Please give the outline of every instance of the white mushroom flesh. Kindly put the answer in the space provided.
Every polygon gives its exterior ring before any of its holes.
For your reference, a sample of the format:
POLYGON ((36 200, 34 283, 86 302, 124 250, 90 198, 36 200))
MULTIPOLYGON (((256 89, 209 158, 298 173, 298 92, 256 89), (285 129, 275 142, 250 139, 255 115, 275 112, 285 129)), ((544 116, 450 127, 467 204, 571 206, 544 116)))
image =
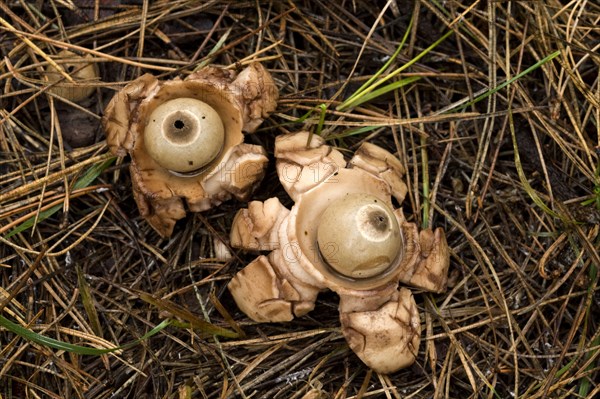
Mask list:
POLYGON ((403 247, 400 229, 392 210, 382 201, 373 195, 358 193, 346 195, 332 202, 322 214, 317 231, 317 241, 320 254, 328 265, 343 276, 359 279, 376 276, 386 271, 400 255, 403 247))
POLYGON ((159 164, 163 167, 174 172, 189 173, 197 171, 211 162, 221 152, 225 139, 225 131, 223 123, 218 113, 209 105, 199 100, 191 98, 175 98, 160 105, 151 113, 145 128, 144 143, 148 154, 159 164))

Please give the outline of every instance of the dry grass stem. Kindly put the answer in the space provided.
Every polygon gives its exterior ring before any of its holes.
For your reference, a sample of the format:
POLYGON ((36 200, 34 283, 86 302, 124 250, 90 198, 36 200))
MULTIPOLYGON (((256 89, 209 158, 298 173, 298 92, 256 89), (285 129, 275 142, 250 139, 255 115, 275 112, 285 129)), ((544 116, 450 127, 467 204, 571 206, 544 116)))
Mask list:
MULTIPOLYGON (((598 285, 600 257, 600 9, 594 1, 490 1, 368 0, 208 1, 11 1, 0 1, 0 315, 34 333, 87 348, 112 348, 138 340, 168 318, 170 327, 128 349, 96 356, 56 349, 24 339, 0 324, 0 398, 265 398, 387 398, 592 398, 600 395, 600 294, 598 285), (257 60, 272 72, 281 95, 277 111, 247 141, 273 151, 275 135, 307 129, 348 155, 366 139, 396 153, 407 170, 408 193, 402 209, 410 222, 445 228, 451 253, 450 286, 443 295, 414 292, 423 325, 423 339, 415 365, 388 376, 371 372, 349 349, 339 329, 338 296, 329 292, 320 295, 314 312, 288 323, 255 324, 239 311, 225 286, 234 274, 256 255, 230 249, 228 236, 233 216, 244 203, 233 201, 178 222, 171 239, 160 238, 140 215, 132 196, 127 159, 116 159, 109 153, 99 119, 114 92, 146 72, 164 79, 185 76, 211 63, 235 70, 257 60), (77 82, 73 70, 56 63, 64 49, 88 58, 101 72, 98 80, 77 82), (395 89, 369 100, 339 107, 371 78, 395 89), (59 95, 59 87, 91 88, 89 97, 76 103, 59 95), (232 254, 231 260, 220 256, 212 242, 217 237, 232 254), (389 60, 405 36, 407 41, 395 59, 389 60), (49 80, 52 67, 61 80, 49 80)), ((277 195, 286 207, 293 206, 271 166, 253 198, 263 200, 277 195)))

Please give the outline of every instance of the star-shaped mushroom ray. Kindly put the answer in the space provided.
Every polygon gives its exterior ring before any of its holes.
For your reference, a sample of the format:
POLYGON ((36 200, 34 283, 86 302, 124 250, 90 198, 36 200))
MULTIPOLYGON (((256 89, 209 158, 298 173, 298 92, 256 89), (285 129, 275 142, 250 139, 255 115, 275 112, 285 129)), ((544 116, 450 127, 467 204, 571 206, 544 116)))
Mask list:
MULTIPOLYGON (((420 341, 420 321, 417 307, 411 292, 405 288, 401 288, 386 302, 378 308, 370 310, 361 306, 352 311, 341 311, 340 316, 342 331, 350 347, 364 363, 378 372, 383 373, 391 373, 408 366, 414 362, 417 354, 420 341)), ((353 307, 347 303, 357 299, 346 296, 341 296, 340 302, 340 309, 353 307)))

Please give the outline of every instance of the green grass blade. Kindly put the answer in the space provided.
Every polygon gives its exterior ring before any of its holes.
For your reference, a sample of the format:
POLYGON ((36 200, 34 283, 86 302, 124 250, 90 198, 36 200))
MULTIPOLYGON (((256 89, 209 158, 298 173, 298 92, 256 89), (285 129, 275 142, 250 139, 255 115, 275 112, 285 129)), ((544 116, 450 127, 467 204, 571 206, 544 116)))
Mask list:
POLYGON ((238 333, 212 324, 198 317, 188 310, 170 301, 156 297, 144 292, 137 292, 139 298, 163 311, 165 311, 187 322, 186 328, 190 327, 196 329, 205 334, 210 335, 215 335, 230 338, 238 338, 239 334, 238 333))
MULTIPOLYGON (((35 217, 32 217, 16 227, 4 236, 4 238, 9 238, 30 228, 36 223, 35 217)), ((48 218, 57 212, 62 209, 62 205, 57 205, 44 211, 40 212, 37 221, 38 222, 42 221, 48 218)))
POLYGON ((369 132, 379 128, 382 126, 373 125, 375 126, 366 126, 358 128, 350 129, 344 131, 338 134, 332 135, 330 135, 324 140, 329 141, 337 139, 341 139, 347 137, 369 132))
MULTIPOLYGON (((113 157, 101 163, 94 165, 87 170, 84 175, 77 180, 73 185, 73 190, 76 190, 84 188, 88 186, 105 170, 117 159, 113 157)), ((30 228, 36 223, 38 223, 50 217, 62 209, 63 205, 57 205, 44 211, 40 212, 37 218, 34 216, 25 221, 5 235, 4 238, 9 238, 30 228)))
MULTIPOLYGON (((274 125, 274 127, 281 127, 293 125, 297 124, 302 123, 308 119, 315 111, 323 106, 325 106, 325 104, 320 104, 320 105, 309 110, 304 114, 298 118, 296 119, 274 125)), ((269 127, 270 130, 273 127, 269 127)))
POLYGON ((162 322, 140 338, 130 343, 120 346, 111 348, 101 349, 77 345, 54 339, 34 332, 11 321, 0 315, 0 325, 10 331, 25 339, 44 346, 59 350, 76 353, 82 355, 100 355, 128 349, 153 336, 171 324, 171 320, 167 319, 162 322))
POLYGON ((223 46, 234 27, 230 27, 220 38, 218 42, 215 45, 210 51, 208 54, 206 59, 199 63, 197 67, 195 67, 193 71, 195 72, 210 64, 212 61, 212 55, 218 51, 223 46))
MULTIPOLYGON (((383 78, 373 83, 368 87, 362 90, 359 95, 354 95, 337 107, 338 110, 342 110, 354 107, 358 104, 366 102, 361 100, 364 96, 375 90, 379 86, 391 79, 417 62, 435 48, 442 42, 450 36, 454 31, 449 31, 420 53, 405 64, 395 70, 383 78)), ((372 100, 374 97, 370 97, 372 100)))
POLYGON ((319 122, 318 122, 316 134, 319 135, 321 134, 325 119, 327 109, 327 105, 325 104, 321 104, 319 107, 321 111, 320 113, 319 122))
POLYGON ((523 71, 516 75, 512 78, 504 82, 496 87, 485 92, 480 95, 471 101, 460 106, 456 108, 453 108, 446 110, 446 113, 458 111, 461 111, 470 106, 486 98, 508 86, 517 80, 535 70, 547 62, 548 62, 557 57, 561 52, 557 50, 523 71))
POLYGON ((84 274, 80 266, 78 264, 76 267, 77 278, 81 301, 88 317, 92 330, 99 337, 103 338, 103 334, 99 318, 94 303, 94 299, 88 283, 85 278, 84 274))
MULTIPOLYGON (((317 108, 321 109, 320 110, 320 115, 319 120, 317 126, 317 130, 316 134, 320 136, 324 123, 327 109, 327 105, 325 104, 320 104, 317 108)), ((314 134, 313 131, 309 131, 309 132, 306 145, 307 149, 309 147, 312 140, 314 134)))
MULTIPOLYGON (((590 262, 588 275, 589 279, 588 292, 588 298, 591 298, 594 294, 595 286, 598 276, 598 269, 594 262, 590 262)), ((587 331, 590 325, 594 325, 593 321, 596 316, 592 309, 593 300, 588 300, 587 305, 585 322, 583 332, 587 331)), ((582 377, 579 387, 578 393, 582 398, 587 396, 592 385, 590 378, 586 377, 582 377)), ((600 360, 596 360, 596 362, 588 365, 585 370, 591 374, 594 368, 600 367, 600 360)), ((593 357, 595 357, 599 349, 596 349, 589 352, 585 355, 585 360, 588 361, 593 357)), ((597 335, 590 344, 591 347, 598 347, 600 344, 600 335, 597 335)), ((585 335, 581 337, 584 339, 585 335)))
POLYGON ((392 83, 378 89, 362 96, 356 99, 352 104, 353 108, 354 107, 369 101, 402 87, 410 84, 421 79, 421 78, 417 76, 408 77, 392 83))
POLYGON ((514 155, 515 165, 519 178, 524 189, 529 196, 534 202, 539 207, 546 213, 565 222, 567 222, 563 215, 558 214, 548 207, 538 195, 529 183, 526 176, 525 176, 520 158, 512 114, 509 108, 509 127, 512 138, 514 155))
POLYGON ((85 174, 74 183, 73 188, 75 190, 84 188, 88 186, 103 172, 116 160, 116 157, 112 157, 101 163, 93 165, 87 170, 85 174))
POLYGON ((397 75, 407 69, 411 66, 416 63, 450 36, 455 32, 451 30, 449 31, 420 53, 405 64, 400 67, 389 74, 376 83, 372 89, 384 83, 397 75))
POLYGON ((420 138, 421 150, 422 183, 423 190, 422 215, 422 221, 421 228, 425 229, 429 228, 430 195, 430 189, 429 166, 429 162, 427 148, 427 139, 423 136, 420 138))
POLYGON ((401 41, 399 45, 394 53, 386 63, 370 78, 353 94, 349 98, 345 100, 344 104, 339 106, 338 109, 342 109, 346 103, 351 103, 355 98, 359 96, 373 84, 378 77, 388 69, 395 60, 404 46, 409 36, 409 35, 414 19, 412 15, 409 24, 401 41))

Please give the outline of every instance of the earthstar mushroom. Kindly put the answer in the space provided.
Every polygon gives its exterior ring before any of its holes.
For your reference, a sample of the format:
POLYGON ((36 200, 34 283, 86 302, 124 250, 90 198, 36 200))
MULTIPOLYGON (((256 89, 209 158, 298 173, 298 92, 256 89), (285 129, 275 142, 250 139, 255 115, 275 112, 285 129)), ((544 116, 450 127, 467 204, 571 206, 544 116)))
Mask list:
POLYGON ((116 94, 107 106, 102 120, 109 148, 117 156, 131 155, 130 172, 135 200, 142 215, 158 233, 165 237, 172 235, 175 222, 186 215, 186 208, 193 212, 200 212, 211 208, 232 197, 246 201, 264 175, 267 162, 266 152, 262 147, 243 143, 245 133, 253 133, 276 107, 278 92, 270 74, 261 64, 253 63, 239 73, 219 67, 207 67, 193 73, 183 80, 177 78, 169 81, 160 81, 148 73, 143 75, 128 84, 116 94))
POLYGON ((68 50, 63 50, 58 53, 55 62, 67 73, 72 77, 75 83, 67 82, 63 76, 54 66, 50 65, 46 68, 46 75, 50 83, 55 83, 48 91, 58 96, 74 102, 79 102, 90 96, 96 89, 92 86, 85 86, 84 83, 88 83, 96 81, 99 77, 99 72, 96 64, 91 61, 91 56, 80 56, 68 50), (62 82, 57 82, 62 79, 62 82))
POLYGON ((449 264, 449 253, 443 229, 417 231, 417 225, 406 221, 400 208, 394 209, 392 197, 401 203, 406 193, 406 186, 401 178, 405 173, 401 162, 388 151, 369 143, 362 144, 348 163, 339 151, 327 145, 321 137, 301 132, 276 137, 275 147, 276 165, 280 181, 295 203, 289 211, 275 197, 264 202, 252 201, 247 208, 239 211, 233 221, 230 240, 232 246, 252 250, 272 251, 266 255, 259 256, 235 275, 228 287, 240 309, 256 322, 285 322, 304 315, 313 309, 319 292, 328 288, 339 294, 342 331, 350 347, 366 365, 381 373, 390 373, 414 363, 420 340, 420 318, 411 291, 400 283, 438 293, 445 291, 449 264))

